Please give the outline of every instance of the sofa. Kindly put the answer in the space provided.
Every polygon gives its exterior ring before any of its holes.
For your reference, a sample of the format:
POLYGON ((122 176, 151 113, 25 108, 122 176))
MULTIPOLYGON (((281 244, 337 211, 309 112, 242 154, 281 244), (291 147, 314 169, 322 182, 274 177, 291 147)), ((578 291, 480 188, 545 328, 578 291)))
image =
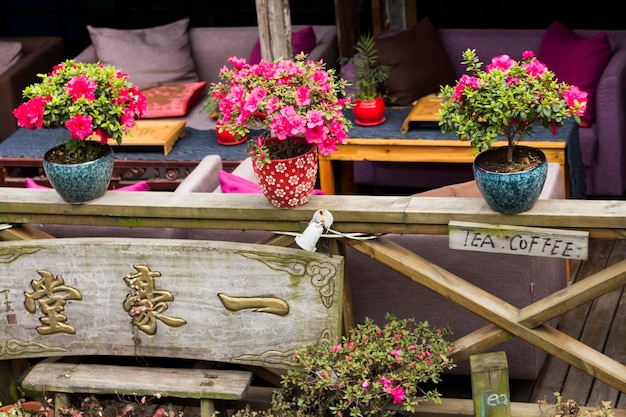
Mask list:
MULTIPOLYGON (((468 48, 476 49, 479 58, 487 63, 495 56, 505 53, 518 60, 524 50, 531 50, 559 76, 563 80, 587 90, 594 99, 595 119, 578 130, 582 155, 587 177, 587 196, 622 196, 626 191, 626 51, 626 30, 571 30, 558 22, 545 29, 479 29, 435 28, 425 19, 407 31, 382 34, 377 40, 381 60, 392 66, 390 81, 390 94, 402 98, 396 105, 411 105, 411 101, 425 95, 438 93, 440 84, 452 84, 466 71, 461 62, 461 53, 468 48), (413 81, 419 72, 421 82, 413 81), (573 67, 579 72, 566 74, 573 67), (577 61, 564 62, 569 56, 577 61), (574 82, 564 79, 568 74, 574 82)), ((355 164, 354 175, 355 183, 361 186, 406 187, 416 189, 438 187, 472 178, 471 166, 459 166, 453 170, 438 164, 417 164, 360 162, 355 164)))
MULTIPOLYGON (((179 102, 183 94, 186 100, 197 100, 189 106, 184 106, 182 116, 175 108, 171 114, 167 112, 175 105, 164 102, 154 114, 158 118, 185 120, 188 127, 199 129, 213 129, 216 122, 201 110, 207 97, 208 86, 219 81, 219 70, 227 64, 227 59, 232 56, 245 58, 250 62, 250 58, 259 59, 258 30, 257 26, 235 27, 188 27, 189 19, 183 19, 166 25, 151 28, 124 30, 87 26, 92 43, 75 57, 76 61, 89 62, 102 61, 128 73, 132 82, 148 95, 149 114, 152 97, 155 102, 169 92, 168 87, 187 85, 188 89, 172 99, 179 102)), ((294 53, 302 51, 308 52, 308 59, 323 60, 328 68, 337 68, 338 48, 336 27, 331 25, 293 25, 294 53)))
POLYGON ((22 91, 26 86, 39 81, 37 74, 49 72, 53 66, 65 58, 65 49, 62 37, 50 36, 43 36, 39 37, 0 37, 0 93, 0 143, 17 130, 17 124, 12 112, 22 101, 22 91))

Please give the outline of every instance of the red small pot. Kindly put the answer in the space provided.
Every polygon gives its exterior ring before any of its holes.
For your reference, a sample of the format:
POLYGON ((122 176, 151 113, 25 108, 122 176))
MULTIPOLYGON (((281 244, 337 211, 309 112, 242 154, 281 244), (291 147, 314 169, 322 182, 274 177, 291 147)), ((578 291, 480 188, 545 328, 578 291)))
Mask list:
POLYGON ((217 142, 222 145, 236 145, 241 143, 247 140, 247 136, 237 139, 235 135, 230 132, 226 130, 221 130, 219 126, 216 126, 217 142))
POLYGON ((353 109, 356 124, 363 126, 373 126, 381 124, 385 121, 385 105, 383 100, 380 96, 372 100, 356 100, 353 109))

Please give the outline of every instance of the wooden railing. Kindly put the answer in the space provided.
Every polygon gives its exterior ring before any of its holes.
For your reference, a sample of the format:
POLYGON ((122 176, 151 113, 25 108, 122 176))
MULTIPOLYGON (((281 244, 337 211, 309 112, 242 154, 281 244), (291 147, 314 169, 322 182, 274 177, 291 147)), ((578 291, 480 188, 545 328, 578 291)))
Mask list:
MULTIPOLYGON (((377 234, 394 233, 423 234, 447 234, 449 222, 456 221, 588 231, 590 238, 626 239, 626 201, 600 200, 540 200, 531 211, 517 215, 501 215, 490 210, 482 199, 421 197, 357 196, 315 196, 303 207, 285 210, 275 209, 260 195, 193 194, 154 192, 142 193, 110 192, 97 201, 82 205, 65 204, 52 190, 35 190, 0 188, 0 223, 52 223, 80 225, 261 230, 283 232, 300 232, 305 229, 315 211, 323 209, 331 212, 334 218, 332 229, 340 232, 377 234)), ((624 285, 626 281, 626 259, 529 306, 518 309, 466 281, 436 266, 382 236, 371 240, 341 239, 347 244, 479 315, 493 323, 457 341, 458 350, 455 359, 460 361, 512 337, 519 337, 617 389, 626 393, 626 366, 545 324, 548 320, 624 285)), ((7 240, 34 237, 22 228, 11 228, 0 232, 0 238, 7 240)), ((289 236, 279 234, 274 244, 289 244, 289 236)), ((346 325, 352 324, 347 313, 346 325)))

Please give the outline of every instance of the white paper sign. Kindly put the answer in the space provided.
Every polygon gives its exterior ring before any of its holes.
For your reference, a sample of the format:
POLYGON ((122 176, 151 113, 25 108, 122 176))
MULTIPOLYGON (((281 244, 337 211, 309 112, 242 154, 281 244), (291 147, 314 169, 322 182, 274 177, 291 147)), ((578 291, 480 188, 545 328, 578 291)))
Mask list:
POLYGON ((550 257, 581 260, 588 259, 588 244, 589 234, 585 231, 577 231, 543 228, 506 225, 496 225, 479 223, 451 221, 449 225, 449 247, 452 249, 533 256, 550 257))

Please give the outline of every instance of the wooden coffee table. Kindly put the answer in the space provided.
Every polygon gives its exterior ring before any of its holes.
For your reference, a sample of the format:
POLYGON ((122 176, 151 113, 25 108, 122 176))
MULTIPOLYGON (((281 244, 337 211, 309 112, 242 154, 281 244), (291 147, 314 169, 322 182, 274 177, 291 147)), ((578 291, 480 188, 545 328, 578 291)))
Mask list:
MULTIPOLYGON (((421 127, 410 128, 406 134, 399 132, 409 109, 387 109, 385 126, 379 129, 354 126, 348 133, 347 144, 338 146, 338 152, 319 157, 320 188, 328 194, 349 194, 354 192, 353 164, 357 161, 455 163, 472 163, 474 159, 473 149, 468 141, 460 141, 451 134, 444 134, 436 127, 425 128, 421 127), (336 184, 335 173, 337 167, 340 171, 341 184, 336 184)), ((574 122, 569 122, 559 130, 559 136, 553 136, 543 128, 539 128, 532 140, 523 140, 523 144, 541 149, 546 155, 549 162, 558 162, 561 166, 564 180, 565 194, 568 198, 586 198, 586 179, 578 142, 578 130, 574 122), (572 165, 572 155, 577 160, 572 165)), ((498 141, 494 146, 506 146, 506 141, 498 141)))
MULTIPOLYGON (((199 130, 186 128, 184 134, 178 131, 176 140, 156 142, 154 146, 143 139, 144 135, 138 136, 126 146, 114 147, 114 170, 110 188, 116 188, 147 180, 151 190, 166 191, 173 191, 199 163, 205 155, 216 154, 222 156, 224 170, 231 171, 244 159, 248 156, 246 143, 232 146, 224 146, 217 143, 217 138, 214 130, 199 130)), ((42 157, 47 149, 55 145, 54 129, 47 131, 43 129, 32 131, 25 129, 18 129, 15 133, 0 144, 0 187, 24 187, 24 176, 32 177, 38 184, 50 186, 42 167, 42 157)), ((152 124, 148 122, 144 125, 150 130, 152 124)))

